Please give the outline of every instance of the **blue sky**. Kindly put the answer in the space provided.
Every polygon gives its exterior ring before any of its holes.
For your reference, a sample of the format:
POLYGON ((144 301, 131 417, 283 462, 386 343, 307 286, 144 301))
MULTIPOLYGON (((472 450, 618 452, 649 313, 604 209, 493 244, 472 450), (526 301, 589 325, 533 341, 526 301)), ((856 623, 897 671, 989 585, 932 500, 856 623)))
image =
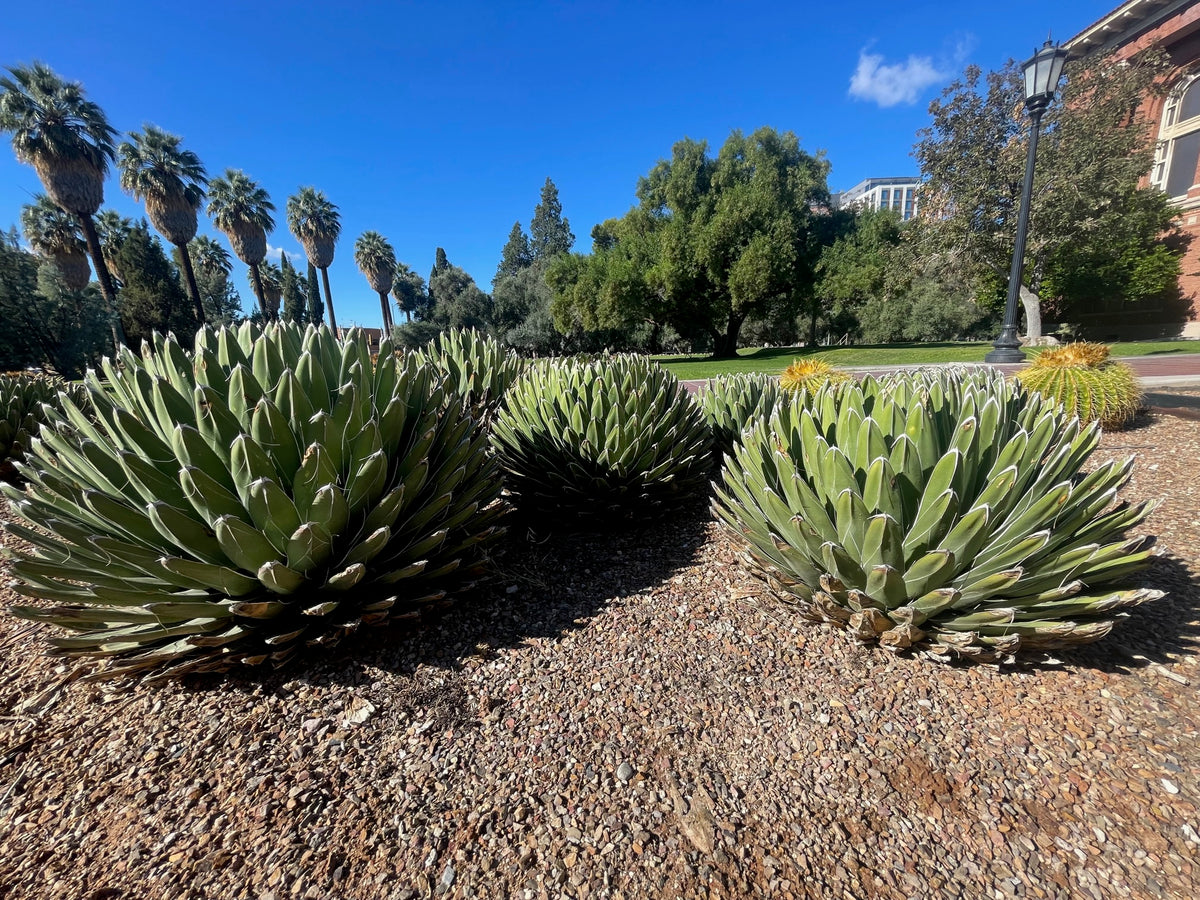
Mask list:
MULTIPOLYGON (((686 135, 718 147, 734 128, 749 131, 763 125, 795 132, 808 152, 824 151, 832 166, 830 189, 842 190, 867 177, 918 173, 910 154, 916 131, 928 123, 927 105, 968 63, 995 69, 1011 57, 1025 59, 1050 33, 1066 40, 1116 7, 1116 0, 1009 0, 1005 3, 886 2, 828 3, 601 2, 290 3, 53 3, 10 4, 0 34, 0 66, 43 60, 65 78, 81 81, 118 130, 134 130, 148 121, 182 136, 214 175, 239 167, 266 187, 280 212, 269 246, 303 258, 281 214, 287 197, 303 184, 317 185, 342 209, 344 231, 330 275, 339 324, 378 325, 379 303, 352 262, 352 240, 368 228, 385 233, 402 259, 427 276, 438 245, 488 290, 508 231, 517 219, 527 226, 546 176, 555 180, 579 250, 589 251, 591 226, 631 207, 637 180, 686 135)), ((0 150, 0 226, 7 229, 40 186, 33 168, 17 163, 6 143, 0 150)), ((144 214, 110 175, 105 203, 126 215, 144 214)), ((254 299, 239 264, 237 283, 247 310, 254 299)))

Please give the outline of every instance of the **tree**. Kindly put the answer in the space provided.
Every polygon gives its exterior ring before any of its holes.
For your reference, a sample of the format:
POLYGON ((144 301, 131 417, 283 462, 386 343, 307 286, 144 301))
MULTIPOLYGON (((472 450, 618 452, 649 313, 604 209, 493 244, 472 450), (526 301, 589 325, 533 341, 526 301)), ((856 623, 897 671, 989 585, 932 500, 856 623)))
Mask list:
MULTIPOLYGON (((330 202, 324 194, 313 187, 303 187, 287 201, 286 214, 290 231, 305 249, 309 264, 320 270, 325 292, 325 305, 328 309, 331 328, 336 335, 337 326, 327 270, 334 257, 335 247, 341 231, 340 215, 337 206, 330 202)), ((313 302, 310 290, 310 307, 313 302)))
POLYGON ((831 213, 831 227, 838 234, 822 253, 816 266, 817 278, 814 291, 813 315, 810 321, 809 341, 815 342, 816 319, 822 313, 833 331, 838 336, 854 331, 860 309, 872 302, 888 302, 891 283, 905 268, 898 258, 897 249, 900 245, 902 224, 898 212, 868 209, 856 212, 841 210, 831 213))
POLYGON ((259 275, 266 302, 263 312, 264 322, 278 321, 279 316, 279 306, 283 291, 281 267, 265 260, 259 267, 259 275))
POLYGON ((202 324, 206 321, 188 246, 198 231, 198 211, 203 201, 207 184, 206 170, 194 152, 180 148, 182 139, 147 123, 141 133, 135 132, 117 148, 121 187, 137 201, 144 201, 150 222, 177 250, 181 262, 188 294, 197 320, 202 324))
POLYGON ((446 262, 442 268, 435 266, 433 275, 429 283, 429 293, 433 307, 428 320, 442 328, 476 328, 482 330, 489 329, 491 322, 491 298, 478 287, 471 276, 461 268, 446 262))
MULTIPOLYGON (((113 141, 116 134, 100 106, 86 99, 81 83, 64 81, 47 66, 36 62, 30 65, 8 68, 11 77, 0 78, 0 129, 11 134, 16 159, 34 166, 48 196, 62 209, 79 219, 102 291, 111 311, 117 310, 116 290, 105 266, 93 218, 103 202, 103 183, 114 155, 113 141)), ((114 323, 112 336, 115 348, 120 346, 120 336, 114 323)))
POLYGON ((280 267, 281 275, 281 291, 283 307, 282 316, 283 321, 303 324, 305 320, 306 305, 303 290, 303 284, 298 274, 289 261, 286 253, 281 253, 280 267))
POLYGON ((530 228, 530 236, 529 247, 532 261, 547 260, 564 253, 570 252, 575 239, 569 228, 569 221, 562 216, 562 207, 558 195, 558 189, 548 176, 542 188, 540 200, 536 206, 530 228))
POLYGON ((324 318, 324 307, 317 278, 317 270, 311 260, 308 264, 306 298, 306 321, 315 325, 320 325, 324 318))
POLYGON ((124 329, 132 346, 138 347, 155 332, 185 334, 193 333, 198 326, 178 274, 144 220, 134 226, 117 255, 119 267, 126 277, 121 297, 121 313, 124 329))
POLYGON ((271 214, 275 208, 265 190, 240 170, 227 169, 224 176, 210 182, 207 214, 213 218, 215 226, 225 234, 238 258, 249 266, 252 284, 263 318, 270 322, 274 318, 269 311, 268 301, 260 275, 260 266, 265 258, 267 250, 266 234, 274 228, 274 220, 271 214))
POLYGON ((796 311, 811 297, 821 242, 821 213, 815 211, 828 206, 827 161, 802 150, 794 134, 763 127, 747 137, 735 130, 714 159, 708 155, 706 143, 685 139, 674 146, 671 160, 662 160, 638 184, 639 206, 601 231, 587 265, 561 263, 547 272, 556 288, 555 323, 567 330, 575 317, 607 328, 647 319, 661 325, 670 324, 684 336, 703 331, 717 358, 735 355, 741 326, 750 315, 764 315, 777 304, 796 311))
POLYGON ((378 293, 380 299, 383 322, 383 335, 390 335, 394 327, 387 295, 392 289, 397 264, 394 249, 384 236, 375 231, 370 230, 360 235, 355 244, 354 256, 357 267, 365 276, 372 289, 378 293))
MULTIPOLYGON (((1159 191, 1138 188, 1153 159, 1153 134, 1140 105, 1145 94, 1160 90, 1161 57, 1143 54, 1121 63, 1111 57, 1068 62, 1061 102, 1051 105, 1044 117, 1035 170, 1023 280, 1019 290, 1030 338, 1041 337, 1041 302, 1046 289, 1068 290, 1072 280, 1063 273, 1131 246, 1151 246, 1169 225, 1170 211, 1159 191)), ((1031 121, 1023 110, 1022 72, 1012 60, 1003 69, 985 74, 972 65, 930 105, 931 125, 920 132, 914 152, 925 180, 921 198, 927 254, 959 256, 975 278, 1005 279, 1011 262, 1031 121)), ((1110 294, 1129 295, 1129 282, 1109 284, 1110 294)))
POLYGON ((437 247, 435 251, 435 262, 429 277, 429 283, 432 284, 434 278, 441 272, 448 268, 449 264, 446 252, 442 247, 437 247))
POLYGON ((106 266, 112 277, 123 282, 120 272, 115 263, 117 253, 132 229, 133 223, 130 218, 122 216, 113 209, 103 209, 95 216, 95 224, 103 258, 106 266))
POLYGON ((234 324, 242 318, 241 297, 229 279, 233 269, 228 251, 215 240, 205 235, 199 235, 190 242, 189 247, 200 295, 205 311, 206 322, 217 326, 234 324))
POLYGON ((424 279, 405 263, 397 261, 391 292, 397 306, 406 316, 406 322, 412 322, 414 318, 421 319, 427 318, 431 311, 431 302, 424 279))
POLYGON ((494 281, 516 274, 533 263, 533 257, 529 239, 522 229, 520 222, 514 222, 507 241, 502 250, 502 257, 497 269, 494 281))
POLYGON ((87 287, 91 276, 91 270, 88 263, 86 242, 81 232, 78 219, 63 210, 43 194, 37 194, 34 203, 22 207, 21 218, 22 229, 32 249, 38 254, 48 259, 60 274, 68 290, 80 291, 87 287))
POLYGON ((41 362, 40 356, 34 336, 26 321, 30 313, 30 300, 37 293, 39 265, 37 257, 23 250, 16 235, 9 234, 0 239, 0 371, 16 371, 41 362))

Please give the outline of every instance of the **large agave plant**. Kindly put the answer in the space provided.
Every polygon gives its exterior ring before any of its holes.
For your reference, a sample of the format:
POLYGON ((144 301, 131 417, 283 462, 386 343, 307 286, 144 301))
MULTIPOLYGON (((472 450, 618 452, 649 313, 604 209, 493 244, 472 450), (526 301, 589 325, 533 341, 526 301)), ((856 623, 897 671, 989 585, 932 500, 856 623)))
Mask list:
POLYGON ((710 432, 700 407, 675 377, 645 357, 617 356, 592 362, 558 361, 531 366, 509 390, 492 426, 492 443, 504 469, 506 487, 524 509, 568 517, 641 515, 685 496, 705 482, 709 466, 710 432))
POLYGON ((751 423, 768 416, 784 394, 778 379, 764 373, 722 375, 711 379, 697 397, 713 434, 713 449, 718 462, 740 442, 742 432, 751 423))
POLYGON ((472 330, 456 328, 441 332, 437 338, 419 352, 421 357, 431 362, 447 375, 450 386, 463 396, 469 405, 485 418, 490 419, 509 388, 522 371, 522 360, 511 350, 506 350, 495 339, 472 330))
POLYGON ((1161 596, 1157 590, 1113 590, 1105 585, 1148 564, 1150 539, 1121 536, 1146 517, 1153 504, 1113 504, 1133 462, 1108 462, 1083 475, 1081 469, 1100 439, 1097 426, 1083 427, 1055 404, 993 374, 921 374, 818 390, 810 407, 780 404, 769 421, 749 430, 728 461, 713 507, 730 531, 746 545, 745 561, 785 600, 798 606, 807 618, 847 625, 858 638, 899 650, 915 645, 935 656, 1006 660, 1020 649, 1050 649, 1099 639, 1111 629, 1113 612, 1161 596))
POLYGON ((36 435, 46 416, 46 405, 55 406, 59 404, 59 395, 64 393, 77 405, 87 409, 87 393, 83 386, 40 375, 1 375, 0 380, 0 478, 11 481, 17 477, 13 462, 21 458, 32 437, 36 435))
POLYGON ((481 548, 498 533, 500 474, 472 420, 432 367, 385 352, 375 368, 361 332, 339 343, 328 329, 275 324, 262 333, 246 324, 238 330, 200 331, 191 355, 170 337, 104 366, 105 382, 90 374, 88 383, 97 421, 89 421, 74 402, 50 416, 21 471, 29 481, 26 492, 5 488, 16 509, 40 530, 9 522, 4 527, 36 548, 13 563, 17 592, 52 604, 14 609, 18 616, 54 623, 78 633, 50 641, 59 655, 114 657, 114 666, 101 674, 129 673, 164 665, 163 674, 223 669, 235 663, 285 663, 309 646, 329 644, 360 625, 411 613, 440 598, 479 562, 481 548))

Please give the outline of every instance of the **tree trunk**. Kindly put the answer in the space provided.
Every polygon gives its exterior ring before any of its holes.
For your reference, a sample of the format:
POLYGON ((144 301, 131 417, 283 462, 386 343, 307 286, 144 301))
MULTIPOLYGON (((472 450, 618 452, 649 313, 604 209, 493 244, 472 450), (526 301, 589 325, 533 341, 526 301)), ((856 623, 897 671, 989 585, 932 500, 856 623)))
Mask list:
POLYGON ((1043 336, 1039 296, 1022 283, 1019 287, 1019 296, 1025 311, 1027 328, 1026 339, 1031 342, 1039 339, 1043 336))
POLYGON ((336 338, 338 334, 338 331, 327 271, 327 267, 321 267, 321 272, 325 297, 325 304, 328 312, 330 328, 336 338))
POLYGON ((188 247, 185 243, 176 245, 179 250, 185 277, 188 294, 193 304, 195 314, 197 318, 198 327, 202 328, 207 323, 195 276, 188 247))
POLYGON ((260 310, 266 323, 271 321, 271 316, 266 302, 265 293, 261 279, 257 263, 250 265, 252 280, 252 285, 260 305, 260 310))
POLYGON ((817 345, 817 330, 820 307, 819 300, 814 295, 810 305, 810 315, 808 341, 808 346, 812 347, 817 345))
POLYGON ((99 283, 111 316, 111 330, 115 353, 119 353, 124 337, 120 319, 118 303, 115 288, 104 260, 98 236, 91 216, 77 216, 83 230, 99 283))
POLYGON ((378 291, 381 303, 381 308, 383 319, 383 335, 385 338, 390 337, 393 326, 390 311, 387 292, 383 291, 378 291))
POLYGON ((744 314, 737 314, 731 313, 727 321, 724 335, 718 335, 714 345, 713 359, 734 358, 737 354, 738 336, 740 332, 740 328, 745 318, 744 314))

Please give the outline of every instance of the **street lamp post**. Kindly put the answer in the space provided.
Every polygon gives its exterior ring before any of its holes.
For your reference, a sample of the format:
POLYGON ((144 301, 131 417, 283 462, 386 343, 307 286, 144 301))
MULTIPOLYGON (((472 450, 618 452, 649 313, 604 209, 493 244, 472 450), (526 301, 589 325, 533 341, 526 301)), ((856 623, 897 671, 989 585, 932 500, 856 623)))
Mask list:
POLYGON ((1001 332, 984 360, 989 363, 1019 363, 1025 361, 1017 335, 1017 311, 1028 225, 1036 153, 1042 117, 1054 97, 1068 53, 1048 40, 1023 66, 1024 78, 1025 107, 1031 119, 1031 132, 1013 255, 1009 278, 1004 320, 1001 332))

